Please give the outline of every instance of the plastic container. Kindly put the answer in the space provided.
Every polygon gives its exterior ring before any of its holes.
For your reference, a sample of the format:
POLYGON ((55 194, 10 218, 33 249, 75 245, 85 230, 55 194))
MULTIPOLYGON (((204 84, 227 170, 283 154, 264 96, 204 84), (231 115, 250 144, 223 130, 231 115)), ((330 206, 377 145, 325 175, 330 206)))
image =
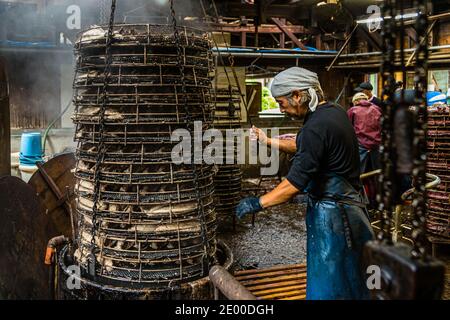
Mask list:
POLYGON ((21 146, 19 158, 20 165, 27 166, 34 166, 38 162, 42 161, 41 132, 28 132, 22 133, 21 142, 21 146))

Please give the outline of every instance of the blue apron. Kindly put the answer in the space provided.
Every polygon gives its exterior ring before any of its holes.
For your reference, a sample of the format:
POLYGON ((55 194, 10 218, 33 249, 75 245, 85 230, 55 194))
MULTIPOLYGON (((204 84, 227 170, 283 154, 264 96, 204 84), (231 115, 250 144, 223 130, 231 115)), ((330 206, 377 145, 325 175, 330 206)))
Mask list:
POLYGON ((373 239, 373 232, 365 209, 365 205, 361 194, 349 183, 344 179, 335 175, 327 175, 326 177, 310 183, 307 188, 308 196, 308 203, 306 219, 307 229, 307 300, 369 299, 369 294, 361 264, 361 257, 364 244, 369 240, 373 239))

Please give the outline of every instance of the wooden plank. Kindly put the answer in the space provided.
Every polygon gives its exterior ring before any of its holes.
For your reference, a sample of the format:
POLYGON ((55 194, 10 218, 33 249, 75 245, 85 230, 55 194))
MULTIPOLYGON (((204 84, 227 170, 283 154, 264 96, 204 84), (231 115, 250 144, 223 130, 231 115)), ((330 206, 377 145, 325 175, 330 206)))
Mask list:
POLYGON ((306 290, 294 290, 290 292, 288 292, 278 293, 266 295, 258 296, 258 298, 263 299, 268 299, 283 298, 295 296, 302 295, 306 294, 306 290))
POLYGON ((305 279, 297 280, 286 281, 274 283, 260 285, 252 286, 246 288, 252 292, 259 290, 267 289, 272 288, 284 287, 286 286, 295 285, 306 284, 306 277, 305 279))
POLYGON ((244 275, 249 274, 253 274, 270 271, 274 271, 291 269, 298 268, 306 268, 306 264, 295 264, 291 265, 280 265, 264 269, 254 269, 237 271, 233 274, 236 276, 244 275))
POLYGON ((285 287, 277 288, 265 290, 255 291, 251 291, 254 295, 259 297, 260 296, 273 293, 285 292, 289 292, 293 290, 307 289, 306 288, 306 284, 302 284, 300 285, 287 286, 285 287))
POLYGON ((245 281, 242 281, 241 284, 245 286, 249 286, 255 284, 262 284, 273 283, 282 281, 287 280, 293 280, 306 279, 306 274, 296 274, 292 275, 289 275, 281 276, 270 278, 261 279, 245 281))
MULTIPOLYGON (((255 26, 251 26, 229 25, 218 25, 214 28, 219 31, 235 33, 255 33, 256 31, 255 26)), ((258 33, 269 33, 280 34, 284 32, 279 29, 276 25, 259 25, 258 28, 258 33)), ((285 28, 290 32, 294 33, 307 34, 312 33, 307 29, 302 26, 296 25, 286 25, 285 28)))
POLYGON ((293 269, 289 270, 283 270, 270 272, 254 274, 241 276, 235 276, 235 277, 238 281, 245 280, 260 278, 272 277, 275 276, 293 274, 304 274, 306 273, 304 269, 293 269))

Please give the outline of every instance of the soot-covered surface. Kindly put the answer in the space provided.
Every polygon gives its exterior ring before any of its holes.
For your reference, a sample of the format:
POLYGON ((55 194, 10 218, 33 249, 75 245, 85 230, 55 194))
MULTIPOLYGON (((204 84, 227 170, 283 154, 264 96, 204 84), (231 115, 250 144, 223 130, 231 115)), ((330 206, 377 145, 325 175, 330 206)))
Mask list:
MULTIPOLYGON (((291 202, 268 209, 256 214, 255 225, 252 227, 252 219, 251 215, 246 217, 242 220, 237 222, 236 229, 237 230, 233 231, 231 218, 221 223, 219 238, 223 239, 231 248, 234 254, 236 270, 242 269, 263 268, 283 264, 287 264, 306 263, 306 236, 305 213, 306 207, 304 204, 291 202)), ((272 180, 263 183, 258 189, 258 196, 259 195, 275 186, 278 181, 272 180)), ((244 181, 244 190, 251 188, 257 186, 249 181, 244 181)), ((250 195, 244 192, 243 196, 250 195)))

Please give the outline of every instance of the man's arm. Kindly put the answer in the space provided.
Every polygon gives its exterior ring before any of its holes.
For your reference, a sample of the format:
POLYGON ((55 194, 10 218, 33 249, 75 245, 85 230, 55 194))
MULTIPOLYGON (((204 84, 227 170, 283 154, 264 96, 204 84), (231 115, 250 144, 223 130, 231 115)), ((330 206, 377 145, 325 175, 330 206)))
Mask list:
POLYGON ((268 193, 260 197, 260 203, 262 208, 266 208, 287 202, 289 200, 296 195, 300 191, 296 187, 291 184, 287 179, 284 179, 278 186, 268 193))
POLYGON ((297 150, 296 143, 297 142, 293 139, 288 139, 284 140, 272 138, 268 138, 267 140, 267 144, 274 148, 277 148, 281 151, 290 154, 295 154, 297 150))
POLYGON ((283 140, 272 138, 268 138, 266 134, 260 129, 254 126, 252 128, 254 131, 260 143, 266 144, 274 148, 278 148, 281 151, 290 154, 295 154, 297 150, 296 143, 295 139, 289 140, 283 140))

